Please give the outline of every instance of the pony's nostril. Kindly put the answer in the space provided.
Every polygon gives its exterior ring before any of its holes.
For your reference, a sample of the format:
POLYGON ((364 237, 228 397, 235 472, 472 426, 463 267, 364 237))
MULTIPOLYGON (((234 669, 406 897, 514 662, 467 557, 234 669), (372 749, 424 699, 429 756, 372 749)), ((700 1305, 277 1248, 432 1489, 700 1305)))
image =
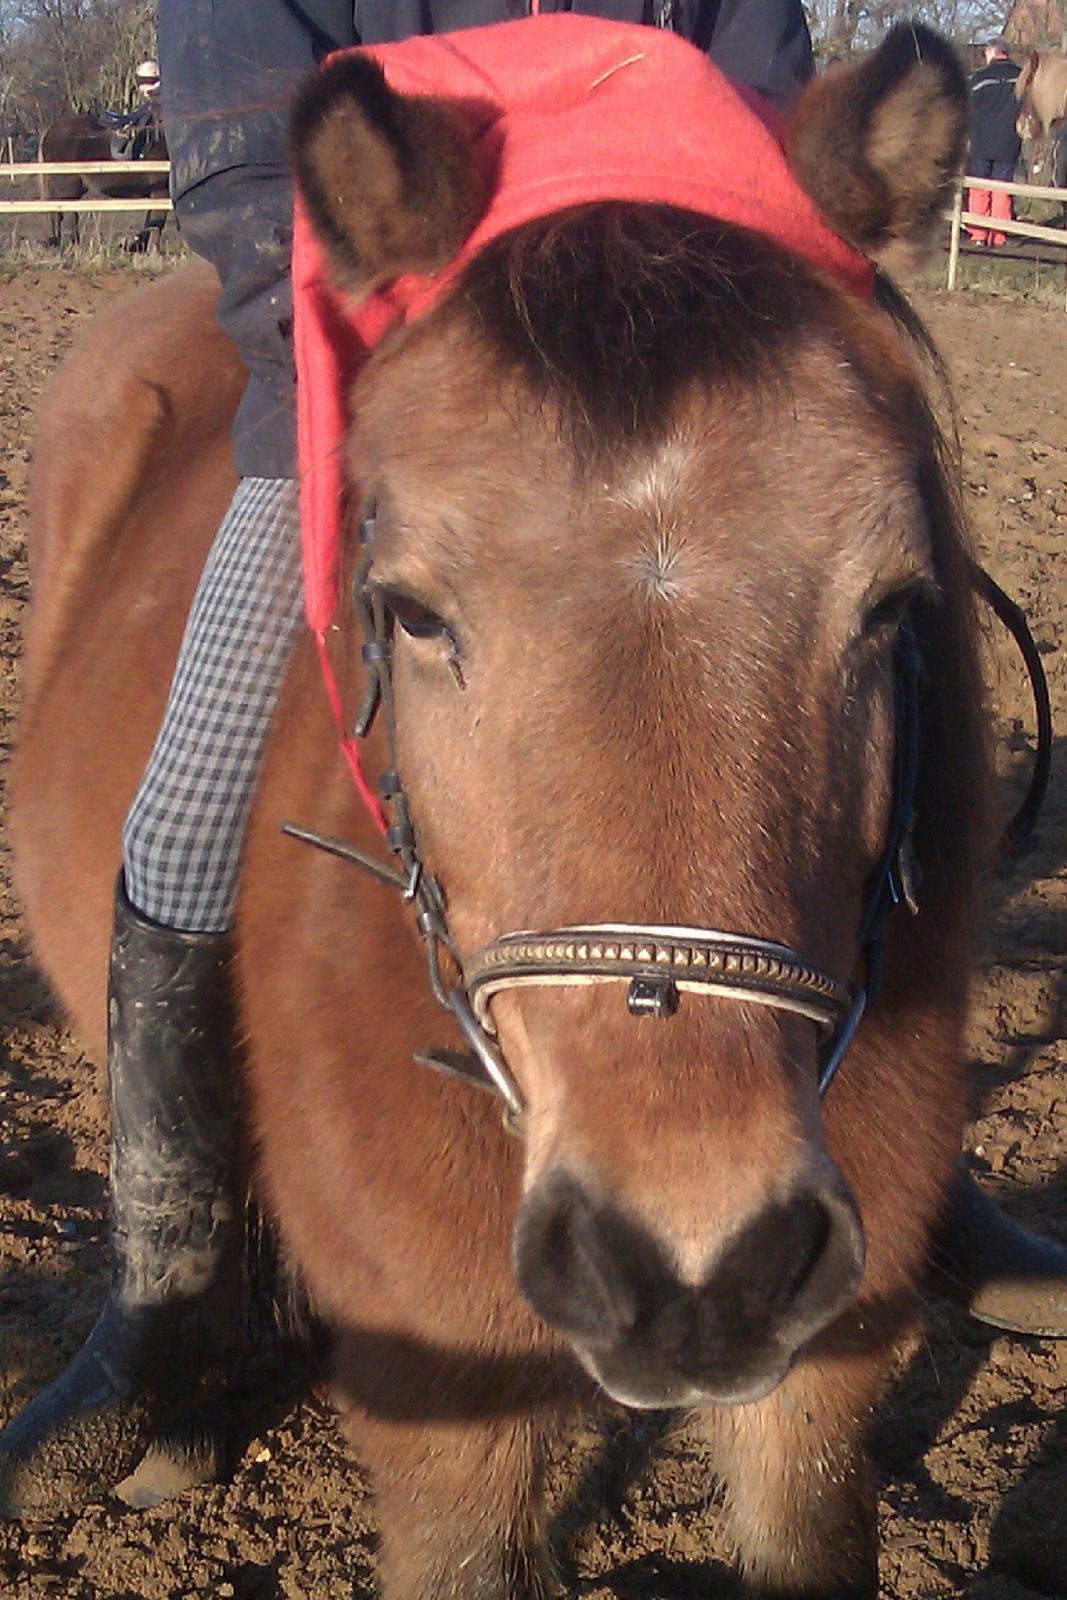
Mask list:
POLYGON ((780 1285, 773 1299, 771 1311, 783 1314, 792 1306, 801 1290, 811 1277, 825 1250, 831 1231, 831 1219, 822 1203, 813 1195, 798 1202, 792 1212, 784 1243, 785 1257, 780 1285))
POLYGON ((520 1214, 514 1245, 516 1273, 521 1291, 543 1316, 567 1335, 598 1343, 622 1338, 631 1329, 638 1315, 637 1284, 642 1276, 635 1258, 641 1244, 622 1221, 597 1204, 579 1182, 566 1173, 553 1175, 530 1196, 520 1214))
POLYGON ((843 1189, 829 1188, 818 1195, 797 1201, 792 1226, 792 1238, 796 1256, 785 1279, 779 1313, 783 1326, 799 1344, 811 1337, 837 1315, 858 1291, 864 1269, 865 1243, 861 1222, 850 1196, 843 1189))
POLYGON ((702 1291, 713 1307, 730 1307, 729 1318, 736 1338, 742 1341, 761 1336, 776 1337, 795 1348, 837 1313, 857 1289, 863 1266, 863 1238, 858 1219, 848 1196, 830 1188, 805 1190, 786 1201, 771 1205, 749 1223, 709 1274, 702 1291))

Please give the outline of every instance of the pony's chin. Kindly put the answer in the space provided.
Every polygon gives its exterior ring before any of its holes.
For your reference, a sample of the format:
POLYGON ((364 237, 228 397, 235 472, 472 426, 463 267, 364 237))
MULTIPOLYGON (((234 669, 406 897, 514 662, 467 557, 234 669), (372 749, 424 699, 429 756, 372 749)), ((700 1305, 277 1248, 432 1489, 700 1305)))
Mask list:
POLYGON ((609 1398, 630 1409, 649 1410, 693 1409, 711 1405, 740 1405, 758 1402, 770 1394, 779 1386, 792 1366, 792 1357, 784 1357, 762 1373, 722 1383, 694 1383, 681 1376, 666 1376, 660 1378, 648 1373, 626 1373, 624 1362, 603 1361, 589 1351, 576 1350, 580 1363, 609 1398))

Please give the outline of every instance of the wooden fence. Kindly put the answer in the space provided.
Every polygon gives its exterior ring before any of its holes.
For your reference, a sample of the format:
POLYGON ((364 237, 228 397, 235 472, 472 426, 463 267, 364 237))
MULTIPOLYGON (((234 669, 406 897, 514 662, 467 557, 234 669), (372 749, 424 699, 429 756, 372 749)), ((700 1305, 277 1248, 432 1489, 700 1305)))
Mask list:
MULTIPOLYGON (((131 198, 119 198, 86 196, 78 199, 0 199, 0 217, 22 214, 71 212, 170 211, 171 202, 168 196, 131 198)), ((168 173, 170 169, 169 161, 140 161, 7 163, 0 165, 0 180, 29 181, 49 176, 113 175, 128 174, 146 175, 168 173)))
MULTIPOLYGON (((950 218, 951 230, 946 285, 950 291, 956 287, 961 229, 966 226, 991 228, 991 218, 963 210, 964 187, 976 187, 1036 199, 1059 200, 1067 204, 1067 190, 1050 187, 985 179, 958 189, 950 218)), ((170 211, 170 197, 115 198, 87 196, 76 200, 22 199, 0 199, 0 215, 70 212, 170 211)), ((0 164, 0 180, 29 181, 52 175, 156 174, 170 172, 167 161, 133 161, 129 162, 102 162, 10 163, 0 164)), ((996 231, 1040 241, 1067 250, 1067 229, 1053 229, 1019 221, 996 219, 996 231)))
MULTIPOLYGON (((946 286, 950 291, 956 287, 961 228, 969 226, 1040 241, 1067 250, 1067 228, 1054 229, 1020 221, 994 218, 963 210, 964 189, 971 188, 1002 192, 1034 199, 1060 201, 1067 209, 1067 189, 988 179, 965 179, 957 191, 954 205, 950 214, 951 230, 946 286)), ((1065 310, 1067 310, 1067 289, 1065 289, 1065 310)), ((990 253, 990 259, 995 259, 996 251, 990 253)))

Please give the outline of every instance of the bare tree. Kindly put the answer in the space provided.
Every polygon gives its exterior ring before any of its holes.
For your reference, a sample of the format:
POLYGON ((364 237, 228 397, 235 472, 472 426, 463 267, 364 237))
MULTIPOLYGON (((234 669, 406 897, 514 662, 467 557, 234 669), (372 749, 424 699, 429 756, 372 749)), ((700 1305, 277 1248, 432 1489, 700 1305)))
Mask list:
POLYGON ((997 33, 1003 25, 1010 0, 923 0, 909 4, 907 0, 805 0, 817 61, 823 64, 872 47, 895 22, 913 18, 933 27, 950 39, 964 55, 978 42, 997 33))
POLYGON ((95 110, 129 104, 134 95, 134 70, 138 61, 154 53, 155 6, 152 0, 0 0, 0 84, 6 85, 6 124, 39 131, 65 112, 95 110))

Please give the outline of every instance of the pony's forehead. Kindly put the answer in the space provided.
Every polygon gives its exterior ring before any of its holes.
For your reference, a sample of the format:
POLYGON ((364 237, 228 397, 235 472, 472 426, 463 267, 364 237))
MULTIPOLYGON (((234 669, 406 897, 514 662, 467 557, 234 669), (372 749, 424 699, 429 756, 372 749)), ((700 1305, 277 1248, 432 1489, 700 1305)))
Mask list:
MULTIPOLYGON (((796 382, 690 391, 661 431, 587 458, 560 432, 550 406, 496 403, 483 382, 450 394, 447 378, 435 389, 433 428, 422 428, 411 411, 405 427, 395 427, 395 391, 389 381, 366 415, 369 452, 357 448, 355 474, 381 502, 381 556, 443 573, 478 575, 505 557, 516 565, 496 577, 522 586, 542 572, 557 583, 560 550, 568 552, 568 582, 578 581, 585 552, 596 562, 667 561, 684 547, 687 577, 714 580, 715 574, 739 573, 775 552, 780 572, 846 562, 849 582, 871 566, 926 566, 929 546, 912 442, 886 424, 845 369, 838 346, 808 349, 796 382)), ((414 354, 405 374, 390 374, 412 386, 435 380, 414 354)))

